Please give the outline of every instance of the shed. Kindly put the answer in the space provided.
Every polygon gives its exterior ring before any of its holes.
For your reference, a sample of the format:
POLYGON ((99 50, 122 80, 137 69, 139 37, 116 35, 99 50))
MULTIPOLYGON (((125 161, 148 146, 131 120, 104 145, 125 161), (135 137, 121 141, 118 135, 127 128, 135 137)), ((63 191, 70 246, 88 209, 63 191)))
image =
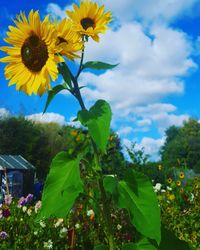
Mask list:
POLYGON ((35 167, 29 162, 20 155, 0 155, 0 185, 1 193, 5 193, 5 192, 8 186, 9 192, 13 197, 21 197, 22 195, 26 195, 29 193, 33 193, 34 191, 34 183, 35 167))

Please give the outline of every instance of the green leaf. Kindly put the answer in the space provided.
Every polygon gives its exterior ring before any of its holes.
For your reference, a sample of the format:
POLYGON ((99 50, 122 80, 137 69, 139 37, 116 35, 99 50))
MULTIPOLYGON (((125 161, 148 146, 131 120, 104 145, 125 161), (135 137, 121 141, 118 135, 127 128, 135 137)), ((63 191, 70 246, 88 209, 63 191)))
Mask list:
POLYGON ((68 67, 65 63, 60 63, 62 64, 59 64, 58 68, 59 72, 63 77, 64 81, 66 82, 70 89, 72 89, 71 78, 71 76, 70 71, 68 67))
POLYGON ((83 126, 87 126, 88 128, 89 133, 97 146, 102 152, 105 152, 110 132, 110 125, 112 114, 111 109, 109 105, 106 101, 102 100, 98 100, 93 107, 91 107, 89 111, 85 110, 79 111, 77 116, 79 121, 80 121, 83 126))
POLYGON ((154 191, 151 183, 147 177, 141 173, 132 170, 128 170, 125 177, 125 180, 119 182, 118 189, 119 195, 117 204, 120 208, 124 208, 128 210, 130 214, 132 223, 141 234, 148 238, 156 240, 159 245, 160 241, 160 211, 156 195, 154 191))
POLYGON ((45 108, 43 112, 43 114, 45 113, 49 105, 55 96, 56 94, 65 89, 67 88, 63 85, 58 85, 53 88, 53 89, 48 92, 48 97, 46 103, 45 108))
POLYGON ((162 228, 162 233, 161 242, 159 247, 158 250, 189 250, 191 249, 188 244, 184 241, 179 240, 173 233, 167 230, 163 227, 162 228))
POLYGON ((123 245, 122 250, 156 250, 156 248, 150 243, 148 239, 144 238, 143 239, 136 243, 130 243, 124 244, 124 247, 123 245))
POLYGON ((100 245, 95 246, 93 250, 106 250, 110 249, 106 246, 102 244, 100 245))
POLYGON ((103 180, 103 184, 106 191, 107 192, 111 193, 112 194, 116 191, 118 183, 116 178, 111 176, 105 176, 103 180))
POLYGON ((59 217, 65 217, 68 213, 72 207, 75 201, 78 196, 83 190, 83 184, 80 178, 80 174, 79 165, 81 157, 77 157, 76 159, 70 159, 66 152, 59 152, 53 160, 51 166, 50 171, 47 177, 44 189, 42 196, 42 206, 41 211, 39 215, 39 219, 43 218, 43 217, 47 218, 52 215, 59 217))
POLYGON ((98 61, 89 61, 82 65, 82 69, 88 68, 93 69, 100 70, 104 70, 111 69, 117 66, 119 64, 114 64, 114 65, 98 61))

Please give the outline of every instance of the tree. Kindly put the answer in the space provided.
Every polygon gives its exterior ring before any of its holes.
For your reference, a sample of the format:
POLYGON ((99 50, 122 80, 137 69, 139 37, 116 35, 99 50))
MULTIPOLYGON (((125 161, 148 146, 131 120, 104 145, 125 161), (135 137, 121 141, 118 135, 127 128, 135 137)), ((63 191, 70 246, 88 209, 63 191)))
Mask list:
POLYGON ((166 141, 164 145, 161 149, 161 156, 163 164, 167 167, 175 167, 179 165, 186 166, 189 168, 193 169, 197 172, 199 173, 200 171, 200 123, 196 120, 191 118, 187 122, 186 121, 182 127, 171 126, 171 127, 167 129, 166 134, 166 141))

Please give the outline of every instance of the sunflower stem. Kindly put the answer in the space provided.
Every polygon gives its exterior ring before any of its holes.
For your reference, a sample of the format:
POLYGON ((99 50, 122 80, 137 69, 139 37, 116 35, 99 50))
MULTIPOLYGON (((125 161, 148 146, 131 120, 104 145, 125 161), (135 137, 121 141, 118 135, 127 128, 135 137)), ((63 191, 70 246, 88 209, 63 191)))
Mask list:
MULTIPOLYGON (((102 211, 102 216, 104 221, 105 227, 105 233, 109 243, 109 248, 110 250, 114 250, 116 249, 114 239, 113 229, 111 215, 110 207, 108 203, 107 202, 107 197, 106 192, 103 185, 103 176, 101 171, 97 181, 101 197, 101 201, 103 206, 102 211)), ((74 86, 72 95, 73 94, 78 101, 82 109, 82 110, 86 110, 86 108, 82 98, 78 82, 78 78, 81 72, 84 56, 84 47, 82 50, 81 59, 78 71, 75 77, 73 75, 70 70, 71 81, 72 80, 74 86)), ((97 169, 101 169, 100 166, 99 153, 97 148, 96 145, 92 139, 92 146, 94 150, 94 152, 95 164, 99 166, 99 168, 97 169)))

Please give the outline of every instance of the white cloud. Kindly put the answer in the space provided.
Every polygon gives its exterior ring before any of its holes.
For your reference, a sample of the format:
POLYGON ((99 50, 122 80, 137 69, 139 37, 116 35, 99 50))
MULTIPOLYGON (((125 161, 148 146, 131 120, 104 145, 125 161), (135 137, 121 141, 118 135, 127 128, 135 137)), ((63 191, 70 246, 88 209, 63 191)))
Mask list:
POLYGON ((149 137, 144 137, 141 141, 141 142, 136 144, 135 148, 139 150, 140 149, 144 148, 145 155, 146 154, 147 154, 151 156, 151 158, 156 159, 158 159, 158 153, 160 149, 160 147, 164 145, 165 140, 164 136, 163 138, 156 139, 149 137))
POLYGON ((55 113, 44 113, 46 114, 40 113, 36 113, 38 114, 34 114, 26 116, 26 119, 31 120, 36 122, 47 123, 57 123, 61 125, 63 125, 67 122, 65 122, 65 117, 59 114, 55 113))
POLYGON ((50 3, 47 5, 46 12, 53 18, 60 19, 67 18, 66 11, 67 10, 71 10, 72 8, 72 6, 70 5, 65 6, 67 7, 61 8, 58 4, 54 3, 50 3))
POLYGON ((10 114, 9 110, 8 110, 4 108, 0 108, 0 119, 5 118, 9 116, 10 116, 10 114))
POLYGON ((119 17, 120 21, 125 22, 130 21, 135 19, 139 19, 145 22, 159 21, 160 22, 169 22, 185 14, 189 14, 191 10, 199 0, 153 0, 155 1, 149 0, 120 0, 116 1, 104 0, 98 0, 98 3, 105 4, 106 8, 110 10, 113 14, 113 15, 119 17))
POLYGON ((131 134, 129 133, 133 131, 133 128, 128 126, 127 127, 123 127, 118 130, 117 132, 119 136, 124 135, 126 135, 131 134))
POLYGON ((137 23, 131 23, 123 25, 118 31, 109 30, 102 39, 100 44, 90 41, 86 49, 86 60, 101 60, 115 63, 119 61, 120 65, 115 69, 104 73, 98 76, 88 72, 81 75, 81 84, 88 86, 82 91, 86 98, 92 101, 101 98, 108 100, 112 105, 113 110, 115 114, 126 115, 135 107, 139 105, 149 104, 160 101, 163 97, 174 94, 182 94, 184 90, 184 85, 180 77, 187 75, 190 70, 196 68, 196 64, 191 60, 192 45, 188 37, 183 32, 162 26, 163 27, 154 26, 151 31, 154 36, 153 42, 145 33, 141 25, 137 23))

